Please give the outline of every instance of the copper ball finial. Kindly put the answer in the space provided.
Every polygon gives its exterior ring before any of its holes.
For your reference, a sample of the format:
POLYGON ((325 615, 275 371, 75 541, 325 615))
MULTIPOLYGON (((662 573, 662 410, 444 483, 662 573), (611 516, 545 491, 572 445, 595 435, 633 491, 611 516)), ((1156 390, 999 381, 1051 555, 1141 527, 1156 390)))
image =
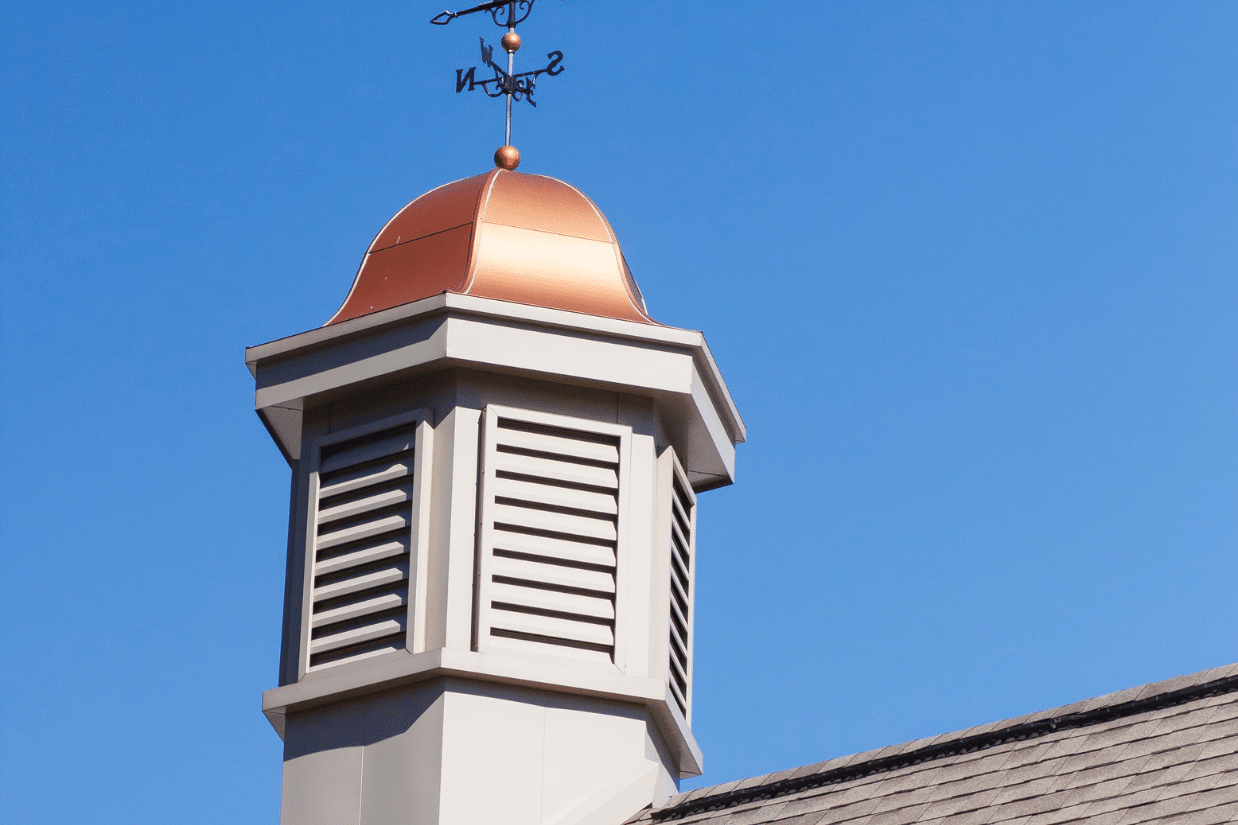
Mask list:
POLYGON ((509 31, 501 37, 501 44, 505 51, 512 53, 518 51, 521 46, 521 37, 514 31, 509 31))
POLYGON ((498 148, 494 155, 494 162, 496 167, 510 171, 514 171, 518 166, 520 162, 520 155, 516 147, 509 145, 505 145, 498 148))

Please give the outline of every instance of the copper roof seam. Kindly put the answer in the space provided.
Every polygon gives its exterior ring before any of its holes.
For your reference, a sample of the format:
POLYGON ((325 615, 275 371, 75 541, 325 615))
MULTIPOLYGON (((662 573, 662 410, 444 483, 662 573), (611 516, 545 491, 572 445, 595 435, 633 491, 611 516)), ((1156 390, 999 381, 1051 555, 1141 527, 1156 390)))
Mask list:
POLYGON ((435 231, 397 242, 381 248, 373 248, 368 250, 366 255, 373 254, 380 251, 384 251, 416 241, 431 237, 461 228, 475 222, 471 220, 458 225, 435 231))
POLYGON ((496 180, 502 170, 494 169, 487 173, 488 179, 479 192, 470 234, 469 257, 466 263, 466 270, 465 281, 460 294, 468 295, 474 284, 477 265, 477 254, 480 242, 481 226, 496 180))
POLYGON ((985 749, 1009 742, 1036 738, 1057 730, 1083 727, 1105 721, 1238 691, 1238 674, 1146 697, 1060 716, 1044 718, 891 755, 849 764, 815 774, 774 782, 767 785, 706 795, 681 805, 652 811, 651 818, 656 822, 678 820, 699 812, 735 807, 751 799, 768 799, 887 772, 924 761, 985 749))
POLYGON ((663 325, 651 317, 647 311, 643 299, 643 295, 638 299, 632 290, 635 279, 626 263, 619 245, 615 243, 614 248, 623 277, 623 286, 630 302, 635 310, 651 324, 663 325))
MULTIPOLYGON (((609 246, 611 254, 618 255, 618 244, 612 241, 602 241, 540 229, 515 226, 480 220, 475 223, 475 230, 479 239, 473 250, 474 257, 470 264, 471 278, 469 285, 462 294, 477 294, 481 297, 490 297, 530 306, 552 306, 537 300, 524 300, 514 295, 496 295, 491 290, 500 284, 496 283, 495 274, 505 271, 501 265, 496 267, 493 256, 480 256, 480 240, 487 231, 486 227, 502 228, 515 230, 527 238, 541 236, 609 246), (479 289, 483 291, 475 293, 479 289)), ((623 284, 623 292, 614 291, 614 299, 605 302, 612 308, 608 311, 592 311, 580 308, 570 308, 561 304, 551 307, 582 314, 609 317, 645 324, 661 325, 652 319, 632 300, 625 273, 621 268, 618 272, 610 271, 604 274, 613 282, 613 276, 617 275, 619 282, 623 284), (615 311, 620 307, 624 307, 622 316, 615 311), (625 298, 629 301, 625 306, 622 302, 625 298)))
POLYGON ((530 233, 537 233, 545 235, 583 241, 589 243, 601 244, 613 247, 617 247, 617 243, 604 241, 598 241, 574 235, 556 232, 538 228, 514 226, 510 224, 505 224, 488 221, 479 221, 476 223, 483 223, 489 226, 504 227, 530 233))
POLYGON ((651 323, 661 325, 650 316, 643 305, 643 300, 638 300, 632 293, 628 280, 634 280, 624 258, 616 235, 608 220, 598 207, 581 191, 569 183, 562 182, 569 188, 582 198, 590 207, 606 229, 612 243, 619 271, 623 274, 623 287, 630 303, 639 315, 651 323))
POLYGON ((323 326, 328 326, 332 324, 348 304, 359 282, 361 273, 364 268, 365 264, 374 244, 387 228, 406 210, 415 202, 445 187, 467 179, 463 178, 455 181, 450 181, 432 189, 408 202, 384 223, 363 255, 352 284, 347 295, 339 308, 323 326))
MULTIPOLYGON (((557 181, 570 189, 583 199, 589 206, 605 228, 612 244, 618 245, 618 240, 609 222, 594 203, 582 192, 571 184, 564 181, 557 181)), ((550 177, 549 180, 557 180, 550 177)))
POLYGON ((606 241, 601 241, 590 238, 586 238, 579 235, 569 233, 561 232, 535 227, 524 226, 493 220, 484 220, 480 221, 492 226, 500 226, 532 232, 539 232, 550 235, 588 241, 596 243, 603 243, 614 246, 618 246, 618 242, 613 239, 606 241))

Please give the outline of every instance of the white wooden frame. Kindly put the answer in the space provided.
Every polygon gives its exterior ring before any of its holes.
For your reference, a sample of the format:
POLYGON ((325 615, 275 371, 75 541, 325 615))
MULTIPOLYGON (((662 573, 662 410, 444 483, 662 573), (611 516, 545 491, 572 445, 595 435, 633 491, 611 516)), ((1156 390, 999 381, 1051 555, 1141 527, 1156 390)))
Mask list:
MULTIPOLYGON (((473 649, 484 653, 491 645, 490 595, 495 499, 495 466, 491 458, 496 448, 498 422, 500 418, 615 437, 619 439, 618 458, 618 494, 616 526, 615 617, 613 666, 621 672, 626 672, 627 603, 631 588, 629 563, 631 490, 632 430, 630 426, 509 407, 504 405, 488 404, 482 413, 478 520, 474 588, 474 618, 473 649)), ((560 661, 594 669, 597 664, 564 657, 560 661)), ((505 656, 513 652, 504 649, 505 656)))
POLYGON ((364 666, 396 656, 407 655, 425 650, 425 635, 428 568, 430 487, 428 476, 433 466, 433 441, 432 412, 426 409, 417 409, 321 436, 309 444, 310 465, 306 487, 306 515, 302 593, 301 623, 298 652, 298 682, 309 673, 364 666), (317 545, 318 500, 320 487, 319 471, 322 449, 329 445, 415 422, 413 486, 410 514, 409 574, 405 650, 378 655, 361 661, 331 663, 310 667, 310 638, 313 616, 313 584, 317 545))

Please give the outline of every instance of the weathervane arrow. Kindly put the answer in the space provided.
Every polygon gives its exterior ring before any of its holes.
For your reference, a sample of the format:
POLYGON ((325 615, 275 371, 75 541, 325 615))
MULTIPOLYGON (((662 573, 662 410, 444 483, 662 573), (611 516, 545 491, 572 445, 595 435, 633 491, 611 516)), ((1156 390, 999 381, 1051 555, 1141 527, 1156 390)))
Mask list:
POLYGON ((446 25, 455 18, 483 11, 489 11, 496 24, 510 28, 526 19, 531 12, 534 0, 489 0, 491 1, 457 12, 445 11, 432 18, 430 22, 436 25, 446 25), (499 12, 505 8, 508 12, 507 19, 501 23, 498 18, 499 12))
POLYGON ((480 87, 489 97, 506 97, 505 142, 495 154, 495 164, 501 168, 514 170, 519 163, 519 153, 511 144, 511 117, 513 101, 527 100, 532 107, 537 108, 533 97, 537 78, 541 75, 555 76, 562 73, 564 54, 557 49, 547 54, 548 63, 546 67, 531 71, 516 73, 514 69, 514 54, 521 46, 521 39, 516 30, 517 24, 527 19, 536 0, 492 0, 458 12, 444 11, 430 20, 433 25, 445 25, 455 18, 481 12, 489 12, 495 24, 507 29, 500 42, 507 55, 506 69, 493 59, 494 47, 486 45, 484 38, 479 38, 483 67, 490 67, 494 76, 480 81, 476 77, 477 67, 456 70, 456 93, 480 87))

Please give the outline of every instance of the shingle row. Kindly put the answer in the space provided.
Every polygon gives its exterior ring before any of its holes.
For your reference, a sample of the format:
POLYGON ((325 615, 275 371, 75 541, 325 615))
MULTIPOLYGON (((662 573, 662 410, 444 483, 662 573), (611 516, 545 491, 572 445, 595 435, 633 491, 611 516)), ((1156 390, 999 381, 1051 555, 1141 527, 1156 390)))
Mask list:
POLYGON ((1081 822, 1091 825, 1214 825, 1238 821, 1238 690, 1141 712, 1125 713, 1126 703, 1212 685, 1238 675, 1236 665, 1137 688, 1015 719, 768 775, 692 791, 632 820, 645 825, 707 823, 714 825, 1052 825, 1081 822), (1079 725, 961 753, 951 753, 914 764, 862 775, 868 766, 902 754, 912 756, 931 748, 1048 719, 1079 725), (857 772, 831 784, 779 793, 765 799, 745 798, 741 791, 773 793, 789 780, 828 780, 843 771, 857 772), (1114 717, 1084 722, 1071 714, 1103 717, 1116 709, 1114 717))

